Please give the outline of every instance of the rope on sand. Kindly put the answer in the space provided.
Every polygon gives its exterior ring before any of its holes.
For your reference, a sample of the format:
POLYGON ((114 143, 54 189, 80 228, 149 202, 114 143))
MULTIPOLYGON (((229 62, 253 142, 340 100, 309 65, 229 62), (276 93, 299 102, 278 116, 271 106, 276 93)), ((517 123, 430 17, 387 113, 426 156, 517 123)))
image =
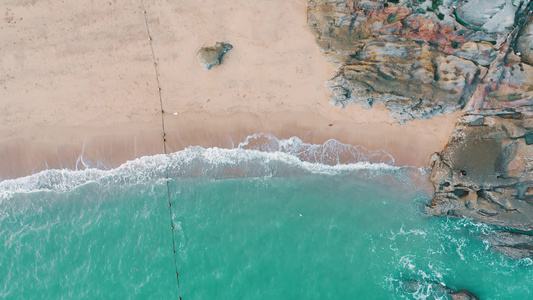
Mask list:
MULTIPOLYGON (((153 41, 150 32, 148 22, 147 13, 144 6, 144 2, 145 1, 141 0, 141 4, 142 12, 143 13, 150 46, 153 63, 156 79, 159 99, 161 111, 161 122, 163 145, 163 152, 168 158, 164 118, 164 112, 163 105, 162 96, 159 78, 160 76, 155 56, 153 45, 153 41)), ((177 282, 179 300, 181 300, 181 291, 179 277, 177 260, 176 253, 176 244, 175 239, 174 224, 172 216, 172 205, 171 201, 170 192, 168 170, 168 164, 166 164, 165 173, 167 196, 169 211, 170 225, 172 233, 172 237, 173 255, 174 261, 175 271, 177 282)))

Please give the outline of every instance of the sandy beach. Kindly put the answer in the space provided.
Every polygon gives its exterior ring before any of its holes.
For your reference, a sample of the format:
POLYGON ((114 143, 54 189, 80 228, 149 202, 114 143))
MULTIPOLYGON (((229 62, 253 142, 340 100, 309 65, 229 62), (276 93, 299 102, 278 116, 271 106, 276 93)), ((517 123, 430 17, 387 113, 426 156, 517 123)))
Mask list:
POLYGON ((388 116, 388 111, 378 105, 369 111, 354 105, 341 109, 329 103, 329 91, 324 84, 334 73, 335 66, 325 61, 315 44, 313 35, 307 30, 306 0, 238 1, 156 1, 132 2, 116 0, 107 2, 47 1, 10 1, 6 3, 1 28, 4 36, 0 43, 1 74, 0 81, 0 180, 23 176, 49 168, 81 168, 83 160, 102 168, 112 168, 137 157, 163 153, 163 145, 159 88, 163 107, 168 151, 177 151, 191 145, 233 147, 253 133, 267 133, 283 139, 296 136, 309 143, 322 143, 330 139, 375 150, 381 149, 391 154, 399 165, 425 166, 433 152, 439 151, 444 147, 460 113, 398 124, 388 116), (231 43, 235 47, 225 55, 223 64, 208 71, 202 70, 195 57, 199 48, 224 41, 231 43))

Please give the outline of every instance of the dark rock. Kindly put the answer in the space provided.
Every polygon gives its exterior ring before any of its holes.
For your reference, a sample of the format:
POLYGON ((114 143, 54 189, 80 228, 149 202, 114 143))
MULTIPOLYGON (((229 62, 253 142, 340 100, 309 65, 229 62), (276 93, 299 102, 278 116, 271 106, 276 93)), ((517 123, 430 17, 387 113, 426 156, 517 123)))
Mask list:
POLYGON ((475 295, 470 292, 466 290, 461 290, 459 291, 450 293, 451 298, 454 300, 479 300, 475 295))
POLYGON ((512 258, 517 259, 528 258, 533 258, 533 236, 528 234, 513 232, 502 231, 498 231, 482 237, 492 245, 492 249, 496 251, 504 254, 512 258))
POLYGON ((422 290, 431 289, 432 293, 436 298, 440 298, 446 296, 444 295, 449 295, 452 299, 457 300, 479 300, 476 296, 467 290, 463 290, 455 291, 449 287, 441 283, 422 280, 410 279, 410 280, 401 281, 400 285, 403 291, 410 294, 414 294, 422 290))
POLYGON ((215 46, 203 47, 198 51, 197 56, 198 60, 202 67, 206 70, 210 70, 213 66, 222 64, 223 55, 234 47, 228 43, 223 43, 217 42, 215 46))

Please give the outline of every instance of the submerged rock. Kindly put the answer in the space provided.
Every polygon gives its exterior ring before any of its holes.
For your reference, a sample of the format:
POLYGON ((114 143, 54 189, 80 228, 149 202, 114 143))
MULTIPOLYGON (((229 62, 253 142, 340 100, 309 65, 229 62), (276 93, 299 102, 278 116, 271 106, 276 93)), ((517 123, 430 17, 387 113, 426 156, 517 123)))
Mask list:
POLYGON ((533 236, 528 234, 513 232, 502 231, 498 231, 485 236, 484 235, 485 240, 486 240, 492 245, 492 249, 508 256, 515 259, 529 258, 533 258, 533 236))
POLYGON ((455 292, 451 292, 450 295, 453 300, 480 300, 475 295, 470 292, 466 290, 462 290, 455 292))
POLYGON ((478 300, 478 298, 472 293, 466 290, 455 291, 451 288, 447 286, 442 283, 423 280, 410 279, 405 281, 400 282, 401 289, 407 293, 412 294, 418 294, 421 290, 426 292, 431 290, 431 294, 437 299, 439 299, 444 296, 448 295, 454 300, 478 300))
POLYGON ((308 27, 315 34, 318 45, 328 59, 339 65, 337 73, 327 85, 333 90, 332 102, 342 106, 354 103, 370 108, 376 102, 383 102, 399 122, 416 118, 424 119, 449 112, 465 107, 473 97, 477 99, 468 109, 480 109, 487 101, 497 106, 514 107, 533 104, 532 96, 529 88, 533 82, 533 70, 530 65, 531 43, 519 43, 523 61, 514 53, 517 40, 531 42, 530 29, 531 25, 529 5, 526 0, 497 0, 493 1, 473 0, 432 1, 340 0, 308 0, 308 27))
POLYGON ((234 47, 231 44, 222 42, 223 43, 217 42, 215 46, 202 47, 197 53, 197 57, 200 64, 205 70, 210 70, 213 66, 222 64, 223 56, 234 47))

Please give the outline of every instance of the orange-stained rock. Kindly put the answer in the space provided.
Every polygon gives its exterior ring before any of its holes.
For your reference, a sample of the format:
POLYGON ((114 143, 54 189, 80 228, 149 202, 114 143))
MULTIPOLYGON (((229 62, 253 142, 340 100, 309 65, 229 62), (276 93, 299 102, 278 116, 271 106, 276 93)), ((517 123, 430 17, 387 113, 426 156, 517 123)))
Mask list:
POLYGON ((515 108, 520 111, 529 110, 533 103, 531 92, 533 85, 533 77, 530 70, 533 53, 531 32, 532 28, 531 13, 525 0, 495 0, 489 3, 478 0, 451 2, 434 7, 433 1, 401 1, 397 4, 382 0, 308 0, 308 27, 316 35, 317 43, 328 59, 341 65, 329 85, 333 91, 332 102, 341 106, 356 103, 369 108, 376 102, 383 102, 399 122, 415 118, 427 118, 466 107, 470 112, 487 109, 515 108))

